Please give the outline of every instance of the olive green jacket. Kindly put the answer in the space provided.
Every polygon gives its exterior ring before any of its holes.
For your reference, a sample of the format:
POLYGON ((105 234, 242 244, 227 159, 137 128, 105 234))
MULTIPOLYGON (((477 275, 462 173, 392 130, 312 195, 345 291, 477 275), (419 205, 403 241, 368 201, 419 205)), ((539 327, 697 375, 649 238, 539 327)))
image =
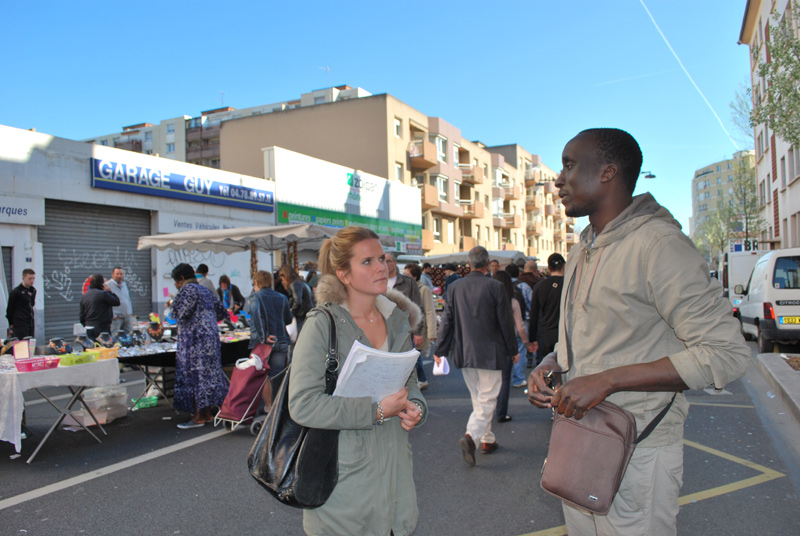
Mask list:
MULTIPOLYGON (((325 505, 315 509, 304 509, 304 529, 308 535, 393 535, 399 536, 411 534, 416 526, 418 513, 412 466, 412 455, 407 432, 401 428, 399 418, 390 418, 381 426, 376 423, 377 406, 369 397, 359 398, 332 397, 324 393, 325 354, 329 339, 329 319, 323 312, 313 310, 307 317, 293 353, 289 387, 289 408, 292 419, 307 427, 340 430, 338 452, 339 477, 337 485, 325 505)), ((329 309, 334 317, 337 330, 340 371, 355 340, 370 347, 369 340, 342 305, 346 297, 345 287, 334 276, 326 275, 321 278, 316 291, 317 303, 329 309)), ((407 351, 413 347, 410 326, 418 323, 421 317, 418 307, 398 292, 389 291, 386 295, 379 296, 377 306, 386 321, 389 352, 407 351)), ((420 426, 427 418, 427 406, 418 386, 416 374, 413 370, 407 382, 408 399, 416 402, 424 409, 420 426)))

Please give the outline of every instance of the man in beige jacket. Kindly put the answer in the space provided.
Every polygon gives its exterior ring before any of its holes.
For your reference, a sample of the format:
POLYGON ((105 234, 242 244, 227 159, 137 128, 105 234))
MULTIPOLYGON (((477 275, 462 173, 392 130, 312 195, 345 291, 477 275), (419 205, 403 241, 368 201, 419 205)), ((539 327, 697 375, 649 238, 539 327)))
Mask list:
POLYGON ((650 436, 637 446, 608 516, 600 516, 563 505, 568 533, 614 535, 675 534, 683 467, 682 430, 689 406, 682 391, 713 386, 718 388, 745 375, 750 355, 727 300, 722 299, 718 280, 711 278, 704 260, 666 208, 660 206, 649 193, 632 197, 643 159, 639 145, 629 133, 616 129, 589 129, 569 141, 562 152, 562 170, 555 182, 568 217, 588 216, 590 224, 582 233, 580 243, 570 252, 565 271, 556 351, 545 358, 528 379, 530 403, 579 419, 605 399, 633 412, 639 433, 677 395, 667 414, 650 436), (558 373, 554 391, 545 385, 544 375, 551 370, 558 373))

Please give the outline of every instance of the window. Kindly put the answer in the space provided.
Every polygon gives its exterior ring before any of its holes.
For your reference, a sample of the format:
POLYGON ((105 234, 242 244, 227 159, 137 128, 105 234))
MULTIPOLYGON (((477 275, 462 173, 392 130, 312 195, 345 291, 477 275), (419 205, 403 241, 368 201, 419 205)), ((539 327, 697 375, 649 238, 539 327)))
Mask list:
MULTIPOLYGON (((485 180, 489 180, 490 179, 488 165, 486 164, 483 165, 484 174, 484 178, 485 180)), ((487 205, 488 207, 488 202, 487 205)))
POLYGON ((100 144, 104 146, 108 146, 108 140, 101 140, 100 144))
POLYGON ((780 179, 781 183, 781 189, 786 188, 786 161, 785 157, 782 157, 780 163, 780 171, 781 175, 780 179))
POLYGON ((433 232, 434 240, 437 242, 441 242, 441 219, 437 217, 434 217, 433 222, 433 232))
POLYGON ((453 166, 457 166, 459 162, 459 146, 454 144, 453 147, 453 166))
POLYGON ((402 120, 398 118, 394 118, 394 134, 396 138, 402 138, 402 120))
POLYGON ((145 141, 152 141, 153 136, 152 131, 149 131, 145 133, 145 141))
POLYGON ((475 230, 475 236, 476 242, 479 242, 480 240, 480 225, 476 225, 475 230))
POLYGON ((171 123, 166 125, 166 133, 169 134, 174 134, 175 130, 175 128, 174 124, 171 123))
POLYGON ((716 166, 716 170, 717 172, 721 171, 721 166, 719 165, 716 166))
POLYGON ((728 170, 732 169, 732 165, 729 161, 727 164, 727 169, 730 169, 728 170))
POLYGON ((722 178, 720 177, 717 178, 717 183, 718 185, 721 184, 722 180, 722 178))
POLYGON ((438 161, 447 163, 447 139, 443 137, 439 136, 435 136, 432 141, 434 141, 437 149, 438 161))
POLYGON ((167 146, 167 153, 170 154, 174 153, 175 151, 175 144, 173 143, 168 143, 167 146))
POLYGON ((316 96, 314 99, 314 104, 316 105, 325 103, 325 97, 323 96, 316 96))
POLYGON ((437 186, 439 194, 439 200, 446 203, 448 202, 449 179, 446 177, 441 175, 437 177, 437 186))
POLYGON ((404 173, 403 172, 403 164, 401 163, 396 163, 395 166, 395 180, 402 182, 404 173))

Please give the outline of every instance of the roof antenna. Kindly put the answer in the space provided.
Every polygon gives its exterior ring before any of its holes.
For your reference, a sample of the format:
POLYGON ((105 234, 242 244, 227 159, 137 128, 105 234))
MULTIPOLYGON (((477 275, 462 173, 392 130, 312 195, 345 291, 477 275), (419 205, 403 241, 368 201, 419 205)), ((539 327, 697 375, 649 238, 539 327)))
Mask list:
POLYGON ((225 91, 223 90, 220 91, 221 95, 221 106, 224 107, 224 105, 225 91))
POLYGON ((332 70, 329 65, 324 67, 319 67, 319 69, 326 71, 328 75, 329 79, 329 87, 333 88, 332 87, 332 85, 331 74, 332 70))

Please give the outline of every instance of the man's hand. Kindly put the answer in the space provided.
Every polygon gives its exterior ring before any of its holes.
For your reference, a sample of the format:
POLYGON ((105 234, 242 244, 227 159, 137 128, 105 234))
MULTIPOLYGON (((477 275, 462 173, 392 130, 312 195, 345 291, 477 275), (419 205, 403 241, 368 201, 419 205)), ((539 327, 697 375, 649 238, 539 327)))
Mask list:
POLYGON ((538 349, 538 342, 535 341, 526 343, 526 347, 528 351, 532 353, 536 353, 538 349))
POLYGON ((434 360, 436 364, 437 365, 441 365, 441 357, 437 355, 434 355, 434 360))
POLYGON ((556 353, 551 353, 542 360, 541 364, 534 369, 528 377, 528 390, 527 394, 529 402, 539 408, 545 409, 553 407, 552 400, 561 383, 561 368, 558 364, 555 357, 556 353))
POLYGON ((418 348, 422 345, 424 338, 422 335, 413 335, 413 339, 414 347, 418 348))
POLYGON ((604 400, 611 392, 611 387, 605 379, 605 374, 592 374, 575 378, 563 384, 553 397, 551 403, 558 413, 563 414, 568 417, 573 417, 580 419, 592 408, 604 400))
POLYGON ((519 353, 518 353, 512 357, 513 361, 514 364, 518 363, 519 359, 519 353))

